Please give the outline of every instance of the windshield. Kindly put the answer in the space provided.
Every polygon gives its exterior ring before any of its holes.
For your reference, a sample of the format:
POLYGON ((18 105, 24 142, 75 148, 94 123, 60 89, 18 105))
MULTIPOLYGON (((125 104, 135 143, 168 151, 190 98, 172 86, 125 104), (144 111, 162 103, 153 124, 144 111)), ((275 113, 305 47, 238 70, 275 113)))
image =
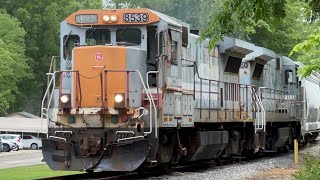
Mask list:
POLYGON ((111 43, 110 38, 110 31, 106 29, 90 29, 86 31, 86 42, 88 46, 98 45, 102 45, 109 44, 111 43))
POLYGON ((141 43, 141 30, 136 28, 127 28, 123 29, 117 29, 116 34, 116 39, 117 45, 134 46, 139 46, 141 43))

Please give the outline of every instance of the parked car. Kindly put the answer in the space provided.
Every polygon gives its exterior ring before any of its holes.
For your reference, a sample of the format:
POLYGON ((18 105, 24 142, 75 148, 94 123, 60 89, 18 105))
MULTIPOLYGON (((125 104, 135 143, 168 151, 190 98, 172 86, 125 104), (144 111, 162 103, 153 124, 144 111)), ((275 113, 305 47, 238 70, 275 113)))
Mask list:
POLYGON ((29 148, 34 150, 42 147, 42 143, 41 139, 31 135, 25 135, 21 138, 23 138, 23 148, 29 148))
POLYGON ((2 152, 9 152, 14 148, 15 148, 16 145, 13 143, 9 141, 2 139, 0 139, 2 143, 3 149, 2 147, 2 152))
POLYGON ((23 144, 21 136, 17 134, 0 134, 0 139, 5 140, 6 140, 15 144, 16 145, 12 150, 18 151, 19 149, 23 149, 23 144))
POLYGON ((3 150, 3 146, 1 138, 0 140, 0 152, 4 151, 3 150))

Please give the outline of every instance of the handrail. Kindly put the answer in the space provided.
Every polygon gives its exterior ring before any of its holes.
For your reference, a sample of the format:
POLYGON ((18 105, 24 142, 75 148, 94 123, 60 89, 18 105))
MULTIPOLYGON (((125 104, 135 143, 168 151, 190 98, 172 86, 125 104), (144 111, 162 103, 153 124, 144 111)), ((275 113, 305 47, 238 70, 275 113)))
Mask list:
POLYGON ((58 139, 66 141, 66 138, 59 137, 55 136, 49 136, 49 139, 52 139, 50 138, 54 139, 58 139))
POLYGON ((249 88, 250 90, 250 91, 255 99, 255 101, 252 100, 252 101, 255 105, 257 109, 257 118, 256 116, 257 121, 255 121, 255 132, 256 134, 257 130, 262 129, 265 133, 266 127, 265 128, 266 120, 266 113, 261 100, 259 96, 257 95, 255 91, 253 91, 253 87, 249 88))
MULTIPOLYGON (((54 73, 47 73, 47 75, 52 75, 52 77, 50 81, 49 82, 47 90, 46 90, 44 95, 42 99, 42 104, 41 102, 42 111, 45 110, 47 109, 45 108, 43 108, 44 107, 44 103, 47 98, 46 97, 48 94, 50 88, 49 88, 52 83, 54 78, 53 77, 54 73)), ((41 113, 41 120, 43 117, 43 113, 41 113)))
MULTIPOLYGON (((150 103, 151 102, 153 101, 152 97, 153 98, 149 93, 150 92, 152 92, 147 89, 147 88, 145 84, 141 75, 140 71, 136 70, 104 70, 105 73, 110 72, 136 72, 138 75, 145 91, 147 95, 147 97, 150 103)), ((151 103, 149 109, 150 113, 149 115, 150 121, 149 119, 150 127, 149 131, 143 133, 146 134, 144 135, 151 134, 152 132, 152 116, 151 109, 154 103, 155 102, 151 103)))
POLYGON ((258 102, 260 105, 260 106, 262 113, 262 123, 263 129, 265 132, 266 115, 265 117, 266 114, 264 113, 266 113, 263 105, 261 100, 259 96, 257 96, 258 100, 258 102))
MULTIPOLYGON (((181 60, 192 63, 194 64, 188 64, 187 63, 188 67, 192 67, 193 65, 197 80, 195 79, 193 82, 193 90, 194 100, 196 96, 195 94, 200 92, 200 117, 201 119, 202 111, 202 107, 203 105, 201 101, 202 101, 202 93, 208 94, 209 96, 209 109, 211 109, 210 104, 211 106, 211 95, 213 94, 217 94, 221 96, 219 97, 222 97, 221 93, 218 89, 218 91, 211 91, 211 85, 214 84, 218 84, 216 85, 219 89, 220 87, 220 83, 232 87, 230 91, 226 93, 233 93, 236 98, 230 99, 233 103, 231 109, 232 107, 233 114, 234 116, 234 111, 240 110, 239 111, 241 115, 241 107, 236 107, 235 105, 235 101, 239 101, 240 104, 241 102, 241 89, 243 88, 248 89, 251 87, 255 87, 255 85, 242 84, 240 83, 234 82, 230 82, 219 80, 208 78, 201 77, 198 68, 197 62, 185 59, 181 60), (209 91, 204 91, 202 90, 203 82, 204 81, 209 83, 209 91), (197 82, 200 82, 200 90, 196 90, 198 86, 196 86, 197 82), (237 94, 238 90, 240 92, 237 94), (231 92, 232 89, 233 92, 231 92)), ((244 93, 246 98, 242 100, 244 101, 247 106, 248 104, 248 93, 244 93)), ((209 112, 209 119, 211 115, 209 110, 209 112)), ((248 111, 248 105, 247 107, 247 113, 248 111)), ((228 97, 232 94, 227 94, 229 95, 228 97)))
POLYGON ((258 90, 259 95, 258 98, 259 96, 259 101, 260 101, 263 113, 263 119, 264 127, 263 125, 264 129, 265 132, 265 125, 266 121, 265 123, 266 119, 266 112, 263 105, 262 100, 261 94, 260 93, 261 91, 259 90, 264 89, 269 89, 266 87, 259 87, 258 90))
MULTIPOLYGON (((256 119, 259 119, 260 115, 259 116, 260 108, 258 104, 257 105, 256 98, 255 93, 254 93, 252 88, 250 88, 250 91, 253 97, 251 97, 255 99, 252 99, 252 101, 255 105, 255 106, 257 109, 256 119)), ((255 131, 256 133, 257 122, 258 124, 260 123, 255 121, 255 131)))
MULTIPOLYGON (((56 71, 56 59, 60 57, 61 56, 52 56, 50 65, 49 69, 49 73, 54 73, 52 72, 56 71)), ((47 72, 47 86, 50 87, 48 85, 50 80, 49 79, 50 77, 47 72)), ((49 95, 47 98, 49 99, 49 95)))
MULTIPOLYGON (((54 92, 55 86, 56 80, 55 82, 56 75, 57 73, 70 72, 78 72, 80 71, 70 70, 64 70, 60 71, 55 71, 51 73, 46 73, 46 75, 51 76, 51 78, 47 86, 47 88, 44 95, 42 99, 41 106, 41 131, 42 129, 44 116, 45 116, 47 120, 49 117, 48 110, 50 107, 54 92), (50 86, 52 86, 52 89, 50 95, 49 94, 50 86), (45 101, 48 100, 48 103, 46 108, 45 106, 45 101), (49 99, 47 97, 48 95, 49 99), (45 111, 47 112, 44 112, 45 111)), ((81 97, 81 94, 80 95, 81 97)))
MULTIPOLYGON (((200 77, 200 75, 198 69, 197 62, 185 59, 180 59, 183 61, 191 62, 194 63, 195 71, 197 75, 198 80, 199 79, 211 81, 216 82, 227 83, 231 84, 235 84, 247 86, 247 84, 235 83, 225 81, 221 81, 219 80, 206 78, 200 77)), ((251 85, 249 86, 255 87, 255 85, 251 85)))
MULTIPOLYGON (((157 128, 158 124, 157 117, 157 111, 156 106, 154 102, 154 101, 149 85, 149 77, 148 79, 149 74, 157 74, 160 72, 158 71, 148 71, 146 75, 146 81, 147 87, 152 98, 151 97, 151 101, 154 107, 155 119, 155 136, 157 139, 158 135, 157 128)), ((151 112, 150 110, 150 114, 152 114, 151 112)), ((158 96, 157 98, 159 98, 158 96)))
MULTIPOLYGON (((143 87, 147 93, 148 98, 149 102, 151 102, 152 96, 151 97, 146 87, 142 77, 139 71, 137 70, 134 71, 137 72, 139 76, 142 83, 143 87)), ((150 126, 149 124, 150 128, 149 132, 144 132, 144 134, 151 134, 152 132, 152 120, 151 105, 150 108, 150 118, 149 122, 150 120, 150 126)))

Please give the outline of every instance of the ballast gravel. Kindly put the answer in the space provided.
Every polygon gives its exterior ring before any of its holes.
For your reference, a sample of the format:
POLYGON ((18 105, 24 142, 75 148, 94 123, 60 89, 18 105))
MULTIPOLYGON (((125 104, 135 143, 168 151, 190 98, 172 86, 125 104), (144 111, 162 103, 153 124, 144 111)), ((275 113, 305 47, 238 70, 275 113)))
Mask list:
MULTIPOLYGON (((235 163, 230 165, 216 166, 205 169, 199 171, 189 172, 172 172, 168 174, 162 176, 154 177, 149 177, 149 179, 181 179, 185 180, 189 179, 206 180, 241 180, 266 179, 270 180, 281 179, 294 179, 292 174, 296 168, 294 164, 294 158, 293 151, 279 155, 272 157, 259 158, 254 160, 242 162, 235 163), (291 173, 287 174, 280 173, 280 176, 265 176, 262 174, 267 174, 272 171, 277 170, 286 170, 287 169, 291 173)), ((299 157, 301 160, 303 155, 308 153, 313 154, 320 153, 320 143, 319 138, 315 144, 304 147, 303 150, 299 151, 299 157)))

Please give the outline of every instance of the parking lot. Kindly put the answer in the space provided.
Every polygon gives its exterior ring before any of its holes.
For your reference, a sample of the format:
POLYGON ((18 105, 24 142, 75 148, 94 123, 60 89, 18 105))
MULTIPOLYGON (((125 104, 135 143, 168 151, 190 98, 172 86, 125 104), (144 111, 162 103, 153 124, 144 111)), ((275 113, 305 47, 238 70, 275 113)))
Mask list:
POLYGON ((40 161, 43 159, 41 150, 20 150, 18 151, 4 152, 0 153, 0 169, 17 167, 22 166, 26 166, 39 164, 43 164, 45 163, 40 161))

